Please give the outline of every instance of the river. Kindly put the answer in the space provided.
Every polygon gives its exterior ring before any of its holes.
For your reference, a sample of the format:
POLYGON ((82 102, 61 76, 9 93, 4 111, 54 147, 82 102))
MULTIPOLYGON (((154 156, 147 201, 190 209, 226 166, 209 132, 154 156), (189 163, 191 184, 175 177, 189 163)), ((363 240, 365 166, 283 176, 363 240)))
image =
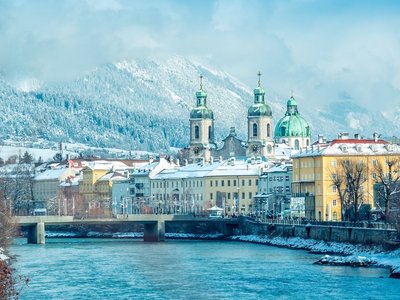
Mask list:
POLYGON ((22 290, 21 299, 193 299, 322 299, 400 299, 400 281, 388 278, 389 270, 377 268, 358 268, 312 265, 321 255, 310 254, 305 251, 280 248, 263 245, 239 242, 171 240, 160 243, 145 243, 139 240, 126 239, 64 238, 46 239, 46 245, 38 245, 26 244, 26 239, 17 239, 11 249, 13 254, 17 255, 15 266, 20 273, 30 278, 29 286, 22 290))

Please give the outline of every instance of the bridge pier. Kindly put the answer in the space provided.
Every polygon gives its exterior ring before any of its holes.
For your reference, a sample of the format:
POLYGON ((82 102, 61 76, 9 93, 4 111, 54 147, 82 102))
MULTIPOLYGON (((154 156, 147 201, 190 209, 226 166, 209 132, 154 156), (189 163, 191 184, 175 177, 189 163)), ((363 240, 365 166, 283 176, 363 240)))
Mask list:
POLYGON ((165 222, 160 220, 158 221, 144 224, 144 241, 147 242, 158 242, 165 241, 165 222))
POLYGON ((27 241, 28 239, 28 244, 45 244, 45 224, 44 222, 40 222, 36 224, 28 227, 28 234, 27 241))

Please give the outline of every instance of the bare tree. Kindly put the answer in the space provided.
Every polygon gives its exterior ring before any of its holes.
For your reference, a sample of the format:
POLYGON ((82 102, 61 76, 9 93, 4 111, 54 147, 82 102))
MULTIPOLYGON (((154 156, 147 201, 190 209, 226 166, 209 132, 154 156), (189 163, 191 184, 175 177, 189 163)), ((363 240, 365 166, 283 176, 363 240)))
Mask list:
POLYGON ((390 219, 390 209, 396 209, 391 206, 398 207, 399 195, 398 193, 400 188, 399 186, 400 180, 400 161, 398 157, 385 157, 385 164, 378 160, 374 168, 374 180, 377 185, 376 190, 380 200, 376 201, 376 205, 382 209, 384 216, 385 223, 390 219))
POLYGON ((0 199, 8 203, 8 207, 10 212, 15 215, 18 214, 29 214, 33 208, 33 173, 30 165, 22 164, 16 164, 11 170, 7 170, 0 174, 0 199))
MULTIPOLYGON (((15 280, 13 275, 14 271, 11 265, 11 259, 6 260, 0 258, 0 299, 8 299, 17 298, 17 292, 15 288, 15 280)), ((7 208, 3 201, 0 201, 0 254, 6 254, 8 248, 13 236, 15 235, 15 227, 11 219, 7 208)))
POLYGON ((356 221, 359 220, 359 210, 364 200, 364 196, 363 185, 366 181, 366 164, 361 160, 356 162, 352 160, 340 160, 337 169, 331 172, 332 185, 335 186, 342 206, 342 220, 352 220, 356 221))

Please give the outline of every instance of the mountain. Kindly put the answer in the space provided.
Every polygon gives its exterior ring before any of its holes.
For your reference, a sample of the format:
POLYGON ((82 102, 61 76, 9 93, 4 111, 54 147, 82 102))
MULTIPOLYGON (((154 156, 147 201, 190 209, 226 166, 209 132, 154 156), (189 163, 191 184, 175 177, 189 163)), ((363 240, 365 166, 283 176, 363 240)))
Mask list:
MULTIPOLYGON (((252 90, 227 73, 206 66, 186 58, 177 56, 164 60, 156 60, 146 59, 105 64, 73 81, 58 83, 39 83, 35 80, 31 86, 25 83, 17 88, 4 78, 0 78, 0 136, 4 138, 23 137, 30 140, 41 139, 59 142, 84 143, 92 146, 153 151, 168 151, 170 147, 185 147, 189 141, 189 113, 195 102, 194 94, 199 86, 198 75, 203 74, 204 78, 203 85, 208 94, 208 106, 214 110, 217 139, 221 139, 227 135, 231 126, 235 126, 240 138, 246 138, 247 110, 253 100, 252 90)), ((391 135, 400 129, 389 114, 370 112, 353 104, 346 99, 339 103, 330 104, 318 110, 302 99, 298 99, 300 113, 309 121, 314 135, 321 133, 333 137, 340 131, 353 131, 370 135, 375 131, 391 135)), ((268 100, 276 122, 285 112, 286 98, 273 93, 272 87, 265 86, 268 100)))

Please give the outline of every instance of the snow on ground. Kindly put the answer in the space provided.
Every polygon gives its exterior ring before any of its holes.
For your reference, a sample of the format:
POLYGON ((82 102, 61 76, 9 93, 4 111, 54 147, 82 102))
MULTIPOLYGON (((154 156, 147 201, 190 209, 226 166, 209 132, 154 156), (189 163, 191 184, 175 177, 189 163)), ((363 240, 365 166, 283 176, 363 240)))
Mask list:
POLYGON ((391 252, 387 252, 380 246, 373 246, 373 247, 357 244, 357 245, 342 243, 328 242, 310 239, 304 239, 296 237, 290 238, 261 236, 253 235, 248 235, 244 236, 235 236, 231 237, 232 240, 259 243, 295 249, 302 249, 307 250, 313 253, 333 253, 340 256, 324 256, 325 258, 330 260, 332 264, 336 261, 340 262, 341 261, 356 265, 358 263, 364 261, 379 267, 392 267, 392 268, 400 271, 400 249, 391 252))
POLYGON ((9 258, 8 256, 4 254, 4 249, 2 248, 0 248, 0 260, 4 260, 3 261, 10 259, 9 258))
POLYGON ((221 239, 224 235, 219 233, 201 234, 197 234, 179 233, 165 233, 165 237, 167 238, 186 239, 221 239))

